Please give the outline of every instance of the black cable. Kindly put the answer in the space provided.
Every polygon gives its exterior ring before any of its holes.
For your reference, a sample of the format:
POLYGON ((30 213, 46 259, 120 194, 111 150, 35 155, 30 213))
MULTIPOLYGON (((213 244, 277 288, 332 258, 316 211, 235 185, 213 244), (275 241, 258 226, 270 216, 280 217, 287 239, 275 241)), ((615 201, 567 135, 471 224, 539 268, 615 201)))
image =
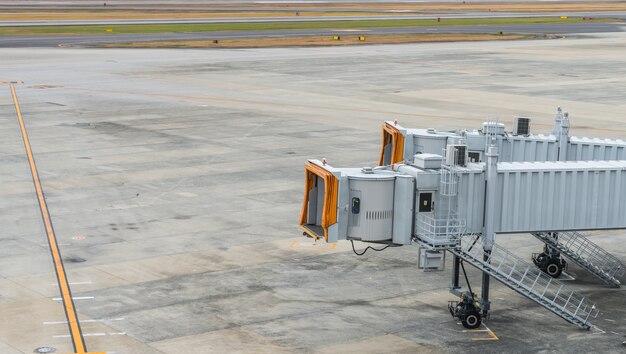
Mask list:
POLYGON ((390 247, 398 247, 402 245, 400 245, 388 244, 388 245, 380 249, 377 249, 370 246, 367 246, 363 252, 362 253, 358 253, 355 248, 353 240, 350 240, 352 245, 353 252, 357 255, 360 256, 364 255, 367 251, 367 250, 371 249, 371 250, 379 252, 384 250, 390 247))
POLYGON ((481 236, 477 236, 470 247, 469 248, 467 252, 470 252, 477 242, 480 237, 481 236))
POLYGON ((467 285, 470 292, 473 298, 474 294, 469 281, 468 278, 464 265, 462 260, 461 259, 460 263, 466 282, 467 285))

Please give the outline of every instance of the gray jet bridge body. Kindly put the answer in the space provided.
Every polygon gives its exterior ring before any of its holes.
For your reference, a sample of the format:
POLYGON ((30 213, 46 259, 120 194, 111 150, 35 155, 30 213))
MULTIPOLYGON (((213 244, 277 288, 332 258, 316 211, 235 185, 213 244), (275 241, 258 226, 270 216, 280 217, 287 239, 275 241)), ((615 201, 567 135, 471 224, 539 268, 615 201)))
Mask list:
MULTIPOLYGON (((530 118, 516 118, 512 133, 500 122, 485 122, 481 130, 462 130, 439 132, 432 129, 406 129, 393 122, 384 122, 380 166, 359 168, 334 168, 324 161, 309 160, 306 165, 307 180, 300 224, 306 234, 332 242, 348 240, 397 245, 416 243, 430 252, 449 252, 454 254, 452 291, 460 295, 459 270, 464 261, 483 271, 481 310, 485 316, 489 309, 489 278, 494 278, 582 329, 591 327, 588 319, 598 314, 597 309, 584 298, 563 290, 563 285, 553 278, 558 277, 566 264, 561 255, 583 267, 609 285, 619 286, 625 269, 620 261, 588 240, 579 231, 626 229, 626 141, 569 137, 569 116, 558 108, 554 128, 549 135, 530 134, 530 118), (531 234, 546 244, 546 251, 532 258, 538 270, 495 244, 497 233, 531 234)), ((476 325, 468 314, 479 316, 467 309, 467 300, 463 309, 452 306, 451 313, 461 316, 464 324, 476 325)))

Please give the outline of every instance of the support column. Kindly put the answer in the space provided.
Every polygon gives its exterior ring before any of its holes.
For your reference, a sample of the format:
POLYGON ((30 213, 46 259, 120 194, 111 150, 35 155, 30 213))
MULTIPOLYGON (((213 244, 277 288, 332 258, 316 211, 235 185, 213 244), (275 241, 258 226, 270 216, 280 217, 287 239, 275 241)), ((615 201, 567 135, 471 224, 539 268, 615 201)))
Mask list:
POLYGON ((562 111, 561 107, 557 107, 557 112, 555 116, 555 125, 553 133, 558 141, 558 161, 567 161, 567 153, 569 142, 569 133, 570 125, 568 113, 562 111))
MULTIPOLYGON (((482 275, 481 304, 483 317, 486 317, 488 315, 490 308, 489 292, 490 288, 490 277, 487 273, 483 272, 482 275)), ((486 251, 486 249, 483 257, 483 261, 488 261, 491 251, 486 251)))
POLYGON ((453 266, 452 273, 451 290, 450 288, 451 293, 455 294, 460 296, 460 288, 461 290, 460 281, 460 262, 461 262, 460 258, 455 255, 454 257, 453 255, 453 266))
POLYGON ((485 222, 483 230, 483 246, 485 251, 491 251, 492 248, 495 241, 495 214, 497 185, 497 174, 498 150, 495 145, 491 145, 488 149, 487 154, 486 177, 486 187, 485 210, 485 222))
MULTIPOLYGON (((483 261, 488 262, 491 251, 495 242, 495 211, 496 203, 497 181, 497 174, 498 150, 494 143, 488 148, 487 155, 486 176, 485 221, 483 232, 483 248, 484 252, 483 261)), ((489 294, 490 278, 488 274, 483 271, 481 301, 484 317, 487 315, 490 307, 489 294)))

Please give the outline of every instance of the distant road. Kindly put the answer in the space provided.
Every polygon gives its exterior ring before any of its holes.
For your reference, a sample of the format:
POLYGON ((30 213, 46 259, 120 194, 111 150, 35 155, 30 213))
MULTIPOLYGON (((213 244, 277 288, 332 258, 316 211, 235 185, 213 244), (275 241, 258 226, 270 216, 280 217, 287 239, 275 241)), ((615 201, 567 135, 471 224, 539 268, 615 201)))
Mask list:
POLYGON ((169 24, 192 23, 208 23, 269 22, 291 22, 346 21, 381 20, 412 20, 435 19, 439 17, 443 19, 481 18, 503 18, 548 17, 564 16, 577 17, 612 18, 626 19, 626 12, 603 12, 581 13, 499 13, 477 12, 475 13, 410 15, 358 16, 327 16, 305 17, 274 17, 252 18, 208 18, 186 19, 122 19, 100 20, 47 20, 25 21, 0 21, 0 27, 15 26, 54 26, 77 25, 120 25, 143 24, 169 24))
MULTIPOLYGON (((418 3, 422 2, 445 3, 457 3, 461 1, 457 0, 381 0, 266 0, 202 0, 147 0, 143 1, 121 0, 102 0, 98 1, 92 0, 67 0, 63 1, 47 0, 25 0, 21 1, 9 0, 0 0, 0 4, 19 5, 69 5, 90 5, 104 3, 119 5, 124 5, 128 4, 132 5, 155 4, 219 4, 305 4, 328 3, 341 3, 345 4, 354 3, 418 3)), ((549 0, 552 2, 593 2, 589 0, 549 0)), ((506 0, 506 2, 546 2, 546 0, 506 0)), ((502 0, 480 0, 480 2, 502 2, 502 0)), ((602 0, 608 2, 618 2, 624 0, 602 0)))
MULTIPOLYGON (((363 0, 266 0, 231 0, 169 0, 149 0, 143 1, 121 0, 102 0, 98 1, 92 0, 72 0, 60 1, 36 0, 10 1, 0 0, 0 4, 15 5, 90 5, 106 3, 113 5, 158 5, 181 4, 187 5, 212 4, 312 4, 337 3, 341 4, 360 3, 419 3, 423 2, 444 3, 457 3, 461 0, 363 0)), ((548 0, 552 2, 594 2, 589 0, 548 0)), ((506 2, 546 2, 546 0, 506 0, 506 2)), ((502 0, 481 0, 478 2, 502 2, 502 0)), ((608 2, 618 2, 624 0, 602 0, 608 2)))
POLYGON ((86 47, 109 43, 120 43, 152 41, 218 40, 244 38, 267 38, 313 36, 329 36, 334 34, 355 35, 359 34, 372 35, 385 34, 464 33, 497 33, 501 31, 506 33, 541 34, 569 34, 615 32, 626 32, 626 25, 603 23, 584 23, 582 24, 550 24, 528 25, 501 25, 429 27, 425 26, 401 28, 374 28, 363 30, 287 30, 253 31, 207 32, 179 33, 133 34, 116 34, 65 36, 0 36, 0 48, 33 47, 56 47, 60 46, 73 47, 86 47))

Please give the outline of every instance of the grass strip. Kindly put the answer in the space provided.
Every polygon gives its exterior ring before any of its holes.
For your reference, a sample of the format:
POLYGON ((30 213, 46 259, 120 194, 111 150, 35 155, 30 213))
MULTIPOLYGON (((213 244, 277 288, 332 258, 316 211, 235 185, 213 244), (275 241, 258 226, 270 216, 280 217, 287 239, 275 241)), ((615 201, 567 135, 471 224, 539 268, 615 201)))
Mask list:
POLYGON ((287 22, 244 22, 238 23, 158 24, 124 25, 92 25, 54 26, 0 27, 0 35, 88 35, 109 33, 114 34, 136 34, 192 32, 231 31, 295 30, 320 29, 354 29, 408 27, 429 26, 467 26, 490 25, 521 25, 606 22, 617 21, 613 19, 599 19, 587 20, 582 18, 538 17, 531 18, 479 18, 443 19, 439 22, 435 19, 412 20, 396 19, 391 20, 319 21, 287 22))

